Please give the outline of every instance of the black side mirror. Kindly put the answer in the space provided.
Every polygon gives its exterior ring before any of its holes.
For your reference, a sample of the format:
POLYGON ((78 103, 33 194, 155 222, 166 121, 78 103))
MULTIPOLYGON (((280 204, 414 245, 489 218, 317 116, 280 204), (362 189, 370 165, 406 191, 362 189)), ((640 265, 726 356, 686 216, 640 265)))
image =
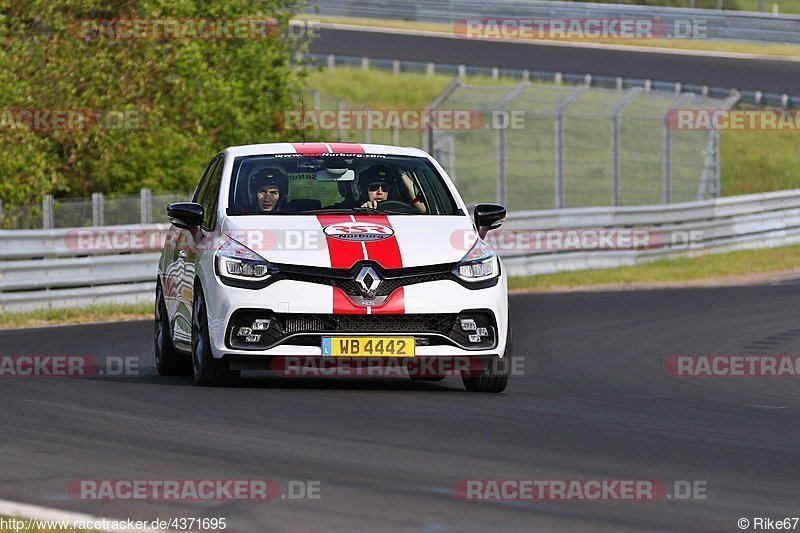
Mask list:
POLYGON ((201 226, 204 218, 204 210, 201 204, 189 202, 171 203, 167 208, 167 215, 171 223, 175 226, 181 229, 193 229, 201 226))
POLYGON ((506 207, 496 204, 487 204, 477 204, 474 209, 474 220, 481 238, 484 238, 490 230, 499 228, 504 222, 506 215, 506 207))

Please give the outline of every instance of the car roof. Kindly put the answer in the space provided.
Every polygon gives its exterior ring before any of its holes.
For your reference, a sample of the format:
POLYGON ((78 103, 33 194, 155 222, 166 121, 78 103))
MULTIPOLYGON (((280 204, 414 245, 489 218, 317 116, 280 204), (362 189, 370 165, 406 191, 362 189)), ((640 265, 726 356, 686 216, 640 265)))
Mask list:
POLYGON ((423 157, 427 157, 426 153, 418 148, 410 147, 400 147, 388 145, 372 144, 327 142, 308 142, 306 143, 275 143, 255 144, 229 147, 224 150, 226 154, 234 157, 256 155, 303 153, 315 154, 334 153, 341 153, 345 154, 356 153, 423 157))

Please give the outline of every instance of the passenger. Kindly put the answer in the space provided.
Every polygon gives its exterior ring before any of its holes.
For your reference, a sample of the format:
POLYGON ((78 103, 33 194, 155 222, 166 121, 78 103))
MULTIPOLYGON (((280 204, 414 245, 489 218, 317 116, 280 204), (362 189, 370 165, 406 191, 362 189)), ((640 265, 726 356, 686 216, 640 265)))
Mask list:
POLYGON ((365 200, 360 206, 376 209, 379 203, 390 199, 405 203, 405 200, 400 199, 397 189, 400 180, 407 193, 407 197, 412 199, 407 203, 422 213, 427 213, 426 206, 415 192, 413 181, 406 173, 402 173, 399 180, 396 175, 388 166, 376 165, 364 170, 359 177, 359 188, 362 195, 360 200, 365 200))

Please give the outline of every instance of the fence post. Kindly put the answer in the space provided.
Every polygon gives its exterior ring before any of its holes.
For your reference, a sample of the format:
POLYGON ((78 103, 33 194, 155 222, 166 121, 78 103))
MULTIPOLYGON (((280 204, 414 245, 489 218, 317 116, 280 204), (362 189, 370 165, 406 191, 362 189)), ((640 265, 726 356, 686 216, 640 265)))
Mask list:
POLYGON ((425 125, 422 134, 422 149, 427 152, 432 154, 434 141, 433 126, 431 118, 441 104, 458 88, 462 85, 457 76, 430 104, 425 107, 424 113, 425 125))
POLYGON ((560 209, 564 207, 564 163, 563 159, 564 145, 563 118, 567 107, 577 99, 582 92, 588 89, 588 85, 579 87, 566 97, 558 104, 555 115, 554 126, 554 158, 555 180, 555 208, 560 209))
POLYGON ((496 152, 497 156, 496 165, 497 178, 496 185, 496 202, 501 205, 505 205, 506 197, 506 153, 505 128, 499 126, 496 136, 496 152))
POLYGON ((435 73, 435 63, 431 62, 428 62, 426 66, 426 74, 429 75, 434 75, 435 73))
POLYGON ((335 68, 335 55, 331 54, 327 56, 327 69, 332 72, 335 68))
POLYGON ((153 222, 152 203, 152 190, 148 188, 142 188, 140 191, 140 220, 141 224, 150 224, 153 222))
POLYGON ((2 199, 0 199, 0 228, 4 227, 3 226, 2 222, 3 220, 3 212, 2 199))
MULTIPOLYGON (((315 119, 320 109, 320 93, 315 90, 312 93, 312 102, 314 115, 315 119)), ((319 139, 320 132, 318 128, 314 127, 314 138, 315 140, 319 139)), ((303 117, 303 127, 305 130, 305 117, 303 117)))
POLYGON ((54 200, 52 195, 44 195, 42 199, 42 221, 43 229, 53 229, 54 225, 54 200))
POLYGON ((496 202, 502 205, 506 205, 507 197, 506 191, 507 187, 506 164, 506 130, 509 126, 510 120, 505 113, 510 105, 514 102, 525 89, 531 86, 531 82, 521 82, 512 89, 495 107, 498 117, 496 120, 493 116, 493 126, 497 127, 496 142, 496 154, 497 152, 496 167, 497 174, 496 183, 496 202), (503 123, 499 123, 501 119, 503 123))
POLYGON ((369 117, 370 108, 366 107, 364 110, 367 118, 364 131, 364 142, 368 144, 372 144, 371 129, 371 123, 369 117))
POLYGON ((92 223, 95 227, 104 225, 104 197, 103 193, 92 193, 92 223))
POLYGON ((619 191, 620 171, 619 148, 619 117, 622 111, 643 89, 637 87, 630 90, 627 93, 614 107, 611 114, 611 206, 618 206, 620 194, 619 191))
MULTIPOLYGON (((339 112, 337 116, 341 117, 345 108, 345 104, 344 100, 339 99, 337 106, 339 112)), ((338 141, 344 141, 344 136, 343 129, 341 128, 342 122, 340 119, 338 122, 340 126, 338 130, 338 141)))
POLYGON ((368 71, 370 62, 368 57, 362 57, 361 60, 361 70, 366 71, 368 71))
POLYGON ((666 123, 661 127, 663 128, 662 149, 662 172, 663 194, 663 203, 667 204, 671 203, 671 171, 672 167, 671 156, 671 129, 666 123))

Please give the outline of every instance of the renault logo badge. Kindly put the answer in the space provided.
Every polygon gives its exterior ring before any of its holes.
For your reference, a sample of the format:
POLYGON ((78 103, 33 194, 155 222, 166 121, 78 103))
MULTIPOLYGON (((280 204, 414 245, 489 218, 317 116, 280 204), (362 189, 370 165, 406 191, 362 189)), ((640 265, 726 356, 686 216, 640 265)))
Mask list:
POLYGON ((359 272, 355 279, 356 284, 363 298, 368 299, 374 299, 376 295, 377 290, 381 283, 381 280, 375 271, 372 267, 363 267, 359 272))

